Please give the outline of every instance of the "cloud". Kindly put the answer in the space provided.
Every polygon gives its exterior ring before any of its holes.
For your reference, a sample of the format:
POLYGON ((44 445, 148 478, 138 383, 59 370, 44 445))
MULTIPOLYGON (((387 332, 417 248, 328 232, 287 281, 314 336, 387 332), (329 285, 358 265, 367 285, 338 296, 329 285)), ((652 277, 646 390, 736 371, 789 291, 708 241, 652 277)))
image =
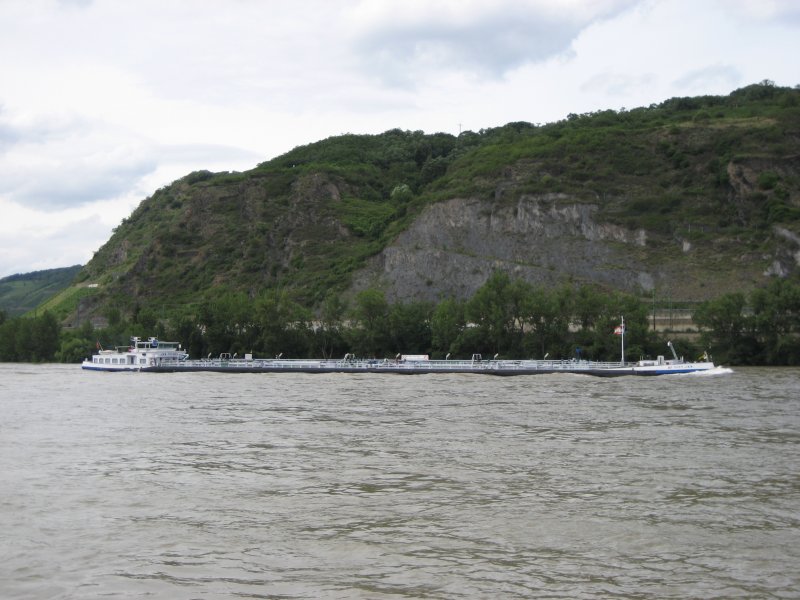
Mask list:
POLYGON ((733 89, 741 83, 742 79, 741 75, 738 69, 731 65, 714 65, 703 68, 692 70, 673 82, 674 86, 683 91, 688 95, 701 94, 706 90, 710 88, 715 89, 733 89))
POLYGON ((0 159, 0 195, 10 201, 45 210, 53 210, 87 203, 119 195, 131 189, 137 181, 157 167, 145 141, 116 130, 106 124, 78 116, 52 117, 13 120, 6 118, 0 121, 0 139, 3 149, 0 159))
POLYGON ((795 24, 800 23, 800 4, 795 0, 717 0, 726 10, 733 10, 740 14, 744 19, 754 19, 764 22, 786 23, 795 24))
POLYGON ((201 165, 205 168, 227 170, 226 165, 247 163, 253 166, 264 158, 258 153, 238 147, 221 144, 160 144, 123 132, 113 135, 90 124, 87 128, 62 128, 52 129, 33 127, 27 130, 13 129, 6 152, 0 156, 0 197, 28 207, 51 212, 122 196, 136 189, 147 195, 153 191, 143 189, 143 183, 160 169, 172 164, 170 170, 176 179, 201 165))
POLYGON ((233 164, 247 162, 255 166, 258 161, 263 161, 264 157, 259 153, 239 147, 207 143, 209 144, 188 144, 166 145, 158 149, 158 153, 160 157, 171 163, 205 164, 210 167, 216 164, 233 164))
MULTIPOLYGON (((95 163, 82 158, 75 161, 65 161, 48 169, 47 176, 41 176, 41 167, 17 170, 14 177, 8 177, 0 187, 0 192, 14 202, 48 211, 85 204, 102 199, 117 197, 133 187, 140 179, 155 169, 155 161, 143 159, 129 162, 111 162, 104 164, 99 160, 95 163)), ((6 177, 4 170, 0 169, 0 178, 6 177)))
POLYGON ((651 86, 656 77, 651 73, 637 74, 633 75, 629 74, 610 72, 603 72, 590 78, 580 86, 580 91, 591 93, 600 93, 612 97, 630 97, 651 86))
POLYGON ((20 141, 20 133, 14 128, 0 121, 0 155, 1 155, 14 145, 20 141))
POLYGON ((98 202, 74 208, 65 208, 60 210, 44 211, 4 200, 0 196, 0 212, 4 216, 0 223, 0 277, 12 274, 85 263, 109 236, 111 230, 136 204, 131 198, 121 204, 119 200, 98 202))
POLYGON ((464 71, 480 77, 500 77, 523 64, 539 62, 568 51, 573 40, 589 24, 612 16, 634 4, 635 0, 611 0, 604 2, 586 2, 577 0, 556 3, 539 0, 485 2, 445 0, 397 0, 379 3, 364 0, 353 12, 352 38, 370 73, 385 82, 407 84, 419 78, 441 76, 441 71, 464 71))

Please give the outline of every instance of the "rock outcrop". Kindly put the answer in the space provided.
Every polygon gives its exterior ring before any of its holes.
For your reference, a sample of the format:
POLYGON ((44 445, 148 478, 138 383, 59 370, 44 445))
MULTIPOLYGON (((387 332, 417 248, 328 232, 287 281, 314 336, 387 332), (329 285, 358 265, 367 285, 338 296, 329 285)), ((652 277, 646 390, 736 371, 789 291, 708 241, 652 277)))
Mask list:
POLYGON ((493 271, 500 270, 533 283, 552 285, 568 281, 601 283, 611 288, 639 291, 651 291, 661 274, 653 271, 640 256, 647 245, 647 233, 643 230, 629 230, 615 224, 601 222, 596 217, 598 209, 597 205, 577 202, 566 196, 553 194, 541 196, 523 196, 514 204, 488 203, 484 200, 458 198, 428 206, 408 229, 371 261, 355 278, 354 290, 375 286, 385 289, 389 300, 417 299, 436 300, 443 296, 467 298, 479 288, 493 271))

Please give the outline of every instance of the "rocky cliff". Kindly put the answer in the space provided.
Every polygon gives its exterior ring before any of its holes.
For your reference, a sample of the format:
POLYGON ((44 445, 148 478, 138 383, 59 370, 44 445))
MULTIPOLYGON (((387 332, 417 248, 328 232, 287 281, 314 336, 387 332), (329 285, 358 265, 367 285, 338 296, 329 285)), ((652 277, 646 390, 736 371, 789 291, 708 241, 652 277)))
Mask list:
POLYGON ((678 238, 666 241, 651 238, 643 228, 631 229, 601 220, 599 205, 579 202, 565 195, 553 194, 540 196, 523 196, 512 205, 475 199, 451 199, 426 208, 413 224, 356 274, 353 287, 357 290, 372 287, 384 288, 392 301, 414 298, 435 301, 448 296, 466 298, 472 295, 494 271, 500 270, 535 284, 549 286, 567 283, 592 283, 637 294, 657 293, 685 300, 701 300, 729 291, 756 286, 771 274, 787 275, 800 267, 800 239, 789 231, 777 228, 774 248, 759 255, 748 253, 730 256, 730 261, 720 260, 718 247, 714 251, 678 238))

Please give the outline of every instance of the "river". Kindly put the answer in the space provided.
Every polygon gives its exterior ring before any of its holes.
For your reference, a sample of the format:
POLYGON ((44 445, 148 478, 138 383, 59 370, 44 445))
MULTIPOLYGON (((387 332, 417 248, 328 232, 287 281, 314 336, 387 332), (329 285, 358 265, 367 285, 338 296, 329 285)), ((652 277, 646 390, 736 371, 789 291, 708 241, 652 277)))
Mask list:
POLYGON ((202 598, 800 598, 800 369, 736 369, 723 374, 601 379, 575 375, 544 375, 504 378, 476 375, 145 374, 84 372, 74 365, 0 364, 0 597, 5 599, 202 598))

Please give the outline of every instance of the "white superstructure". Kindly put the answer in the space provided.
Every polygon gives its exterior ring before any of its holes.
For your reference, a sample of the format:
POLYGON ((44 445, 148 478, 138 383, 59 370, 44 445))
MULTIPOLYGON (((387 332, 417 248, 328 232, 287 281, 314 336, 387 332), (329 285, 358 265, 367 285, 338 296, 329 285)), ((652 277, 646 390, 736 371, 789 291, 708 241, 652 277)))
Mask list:
POLYGON ((99 349, 98 353, 84 360, 82 364, 82 369, 102 371, 135 371, 158 366, 165 360, 172 362, 187 360, 188 354, 181 349, 180 342, 164 342, 150 336, 145 342, 138 337, 132 337, 129 347, 118 347, 113 350, 99 349))

